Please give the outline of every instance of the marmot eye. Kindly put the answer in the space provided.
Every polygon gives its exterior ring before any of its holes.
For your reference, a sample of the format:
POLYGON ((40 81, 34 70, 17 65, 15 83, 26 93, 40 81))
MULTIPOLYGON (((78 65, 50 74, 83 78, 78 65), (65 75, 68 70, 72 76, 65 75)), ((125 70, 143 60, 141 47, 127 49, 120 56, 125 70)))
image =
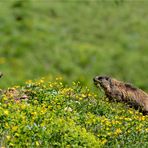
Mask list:
POLYGON ((107 81, 109 80, 109 77, 105 76, 97 76, 93 79, 96 81, 108 80, 107 81))
POLYGON ((109 77, 106 77, 107 82, 109 79, 109 77))
POLYGON ((98 80, 101 80, 105 78, 102 76, 97 77, 98 80))
POLYGON ((104 80, 102 79, 109 80, 109 77, 103 76, 97 77, 98 80, 104 80))

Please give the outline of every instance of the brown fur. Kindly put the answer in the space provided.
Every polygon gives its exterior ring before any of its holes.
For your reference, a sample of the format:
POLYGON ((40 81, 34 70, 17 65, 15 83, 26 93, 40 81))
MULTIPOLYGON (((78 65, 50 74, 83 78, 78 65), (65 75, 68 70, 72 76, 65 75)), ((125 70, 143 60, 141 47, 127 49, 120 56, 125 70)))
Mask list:
POLYGON ((114 100, 128 103, 129 104, 136 108, 137 107, 143 110, 144 111, 148 112, 148 94, 143 91, 140 89, 135 87, 130 84, 119 81, 110 77, 102 76, 96 76, 94 79, 94 81, 95 85, 100 86, 102 87, 105 92, 106 96, 111 100, 114 100))

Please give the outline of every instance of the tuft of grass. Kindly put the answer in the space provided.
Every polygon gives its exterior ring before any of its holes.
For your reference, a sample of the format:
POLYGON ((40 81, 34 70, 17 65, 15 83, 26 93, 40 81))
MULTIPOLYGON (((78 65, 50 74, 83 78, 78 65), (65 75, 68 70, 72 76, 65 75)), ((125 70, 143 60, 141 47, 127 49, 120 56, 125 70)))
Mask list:
POLYGON ((144 116, 140 113, 131 108, 128 108, 121 103, 109 102, 106 98, 100 97, 96 94, 91 92, 88 88, 83 87, 79 82, 74 82, 70 86, 64 84, 62 78, 56 78, 56 80, 48 82, 43 78, 34 82, 30 80, 26 82, 23 86, 15 86, 6 90, 1 90, 0 107, 0 147, 70 147, 90 147, 88 148, 97 147, 140 147, 141 145, 145 148, 148 144, 148 116, 144 116))

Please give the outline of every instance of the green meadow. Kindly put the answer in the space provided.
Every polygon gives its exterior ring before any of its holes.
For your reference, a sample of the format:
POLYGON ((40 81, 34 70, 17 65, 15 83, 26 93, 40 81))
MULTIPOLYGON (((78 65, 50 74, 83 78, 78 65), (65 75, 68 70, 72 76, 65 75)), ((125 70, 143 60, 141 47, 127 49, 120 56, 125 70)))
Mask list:
POLYGON ((1 81, 0 86, 2 87, 6 87, 21 83, 29 79, 37 79, 43 76, 43 77, 62 75, 67 83, 73 81, 80 81, 85 85, 92 86, 92 76, 104 74, 126 81, 131 82, 142 88, 147 89, 148 80, 147 73, 148 58, 147 57, 148 49, 147 34, 148 30, 147 25, 148 21, 147 16, 147 12, 148 2, 137 2, 116 0, 96 1, 76 1, 42 0, 44 1, 38 0, 36 1, 32 0, 18 1, 14 0, 8 1, 9 0, 0 2, 2 7, 0 11, 0 31, 1 35, 0 40, 0 69, 5 75, 1 81))
POLYGON ((2 0, 0 4, 0 70, 4 75, 0 80, 0 86, 1 90, 0 94, 0 147, 97 147, 147 147, 148 131, 148 117, 121 103, 109 102, 100 91, 95 88, 92 80, 95 75, 107 75, 126 82, 132 83, 136 86, 148 92, 148 39, 148 14, 148 2, 145 0, 141 1, 123 0, 30 0, 2 0), (21 100, 22 95, 26 95, 27 99, 21 100), (56 80, 60 78, 60 82, 56 80))

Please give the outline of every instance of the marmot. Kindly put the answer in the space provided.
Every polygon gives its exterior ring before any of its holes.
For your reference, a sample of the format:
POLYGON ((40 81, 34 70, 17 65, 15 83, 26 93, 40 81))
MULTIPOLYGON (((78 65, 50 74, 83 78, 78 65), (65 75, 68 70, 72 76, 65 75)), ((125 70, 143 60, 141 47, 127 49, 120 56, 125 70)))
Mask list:
POLYGON ((96 76, 93 80, 95 85, 97 86, 101 86, 101 88, 105 91, 105 95, 111 100, 114 100, 120 102, 125 102, 131 105, 136 108, 141 109, 142 111, 147 113, 148 111, 148 94, 143 91, 140 89, 135 87, 130 84, 122 82, 110 77, 106 76, 96 76))

